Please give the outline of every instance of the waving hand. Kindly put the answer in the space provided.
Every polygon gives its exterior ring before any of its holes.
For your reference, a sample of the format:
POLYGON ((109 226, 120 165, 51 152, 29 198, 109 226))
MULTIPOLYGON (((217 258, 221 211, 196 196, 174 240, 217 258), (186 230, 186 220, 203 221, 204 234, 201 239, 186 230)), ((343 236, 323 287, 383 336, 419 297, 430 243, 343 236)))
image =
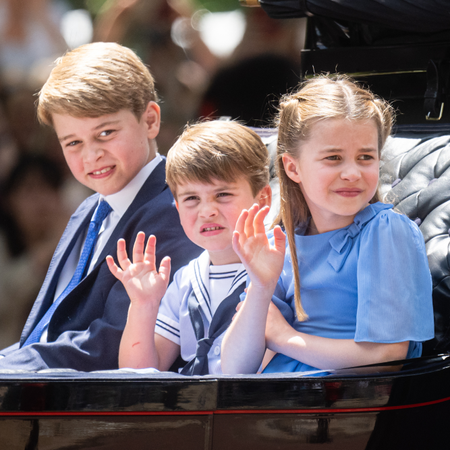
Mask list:
POLYGON ((285 244, 286 240, 285 235, 279 226, 274 228, 274 244, 270 246, 264 227, 264 219, 269 211, 269 207, 265 207, 259 210, 259 206, 255 204, 248 211, 244 210, 238 219, 233 236, 233 248, 240 258, 245 267, 253 285, 259 287, 274 286, 277 282, 283 268, 285 252, 285 244))
POLYGON ((125 240, 120 239, 117 244, 117 257, 120 267, 116 265, 113 258, 109 255, 106 259, 109 269, 114 276, 123 283, 132 303, 159 302, 163 296, 168 286, 170 274, 170 258, 166 257, 162 260, 158 271, 155 264, 155 257, 156 237, 151 235, 148 240, 147 245, 144 252, 145 236, 144 232, 139 232, 136 238, 133 249, 133 262, 128 258, 125 240))

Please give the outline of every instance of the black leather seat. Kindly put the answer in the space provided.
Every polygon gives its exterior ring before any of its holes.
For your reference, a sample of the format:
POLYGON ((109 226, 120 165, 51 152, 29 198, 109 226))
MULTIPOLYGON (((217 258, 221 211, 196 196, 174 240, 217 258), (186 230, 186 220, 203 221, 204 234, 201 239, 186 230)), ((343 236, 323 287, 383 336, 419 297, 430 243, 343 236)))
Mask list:
POLYGON ((433 281, 433 296, 435 316, 435 339, 424 346, 424 353, 428 354, 450 350, 450 202, 450 132, 433 132, 428 128, 417 132, 401 131, 387 141, 383 154, 383 162, 380 175, 381 190, 385 202, 394 204, 395 208, 416 222, 424 236, 429 263, 433 281))

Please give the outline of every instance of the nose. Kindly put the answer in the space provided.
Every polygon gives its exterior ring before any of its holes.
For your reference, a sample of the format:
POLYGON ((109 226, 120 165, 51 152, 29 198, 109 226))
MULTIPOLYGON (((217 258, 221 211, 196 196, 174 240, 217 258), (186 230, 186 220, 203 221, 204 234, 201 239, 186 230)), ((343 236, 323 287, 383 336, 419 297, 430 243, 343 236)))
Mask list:
POLYGON ((100 148, 98 144, 91 144, 89 145, 85 145, 84 149, 83 150, 83 158, 86 163, 90 163, 98 161, 103 155, 104 153, 103 149, 100 148))
POLYGON ((206 202, 203 202, 200 207, 200 215, 201 217, 206 219, 217 216, 218 212, 217 208, 214 202, 208 202, 210 201, 206 202))
POLYGON ((342 169, 341 174, 341 178, 348 181, 353 182, 359 180, 361 176, 361 171, 357 164, 354 162, 348 162, 342 169))

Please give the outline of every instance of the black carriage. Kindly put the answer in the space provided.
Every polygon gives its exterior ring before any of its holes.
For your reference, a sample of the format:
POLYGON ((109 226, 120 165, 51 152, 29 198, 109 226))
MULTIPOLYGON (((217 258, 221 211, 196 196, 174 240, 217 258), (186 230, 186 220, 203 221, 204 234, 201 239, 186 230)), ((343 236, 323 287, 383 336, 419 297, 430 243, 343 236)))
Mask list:
MULTIPOLYGON (((0 377, 0 449, 176 449, 305 449, 409 449, 445 449, 449 447, 447 428, 450 418, 450 236, 450 108, 447 104, 450 97, 450 5, 447 0, 429 2, 383 1, 260 0, 261 6, 275 18, 308 16, 307 46, 302 54, 301 75, 305 77, 320 72, 345 72, 370 86, 373 91, 392 101, 400 113, 394 135, 387 143, 381 173, 382 190, 388 200, 417 223, 424 235, 433 278, 436 338, 426 344, 422 358, 395 362, 395 370, 382 365, 316 373, 269 375, 187 377, 173 373, 155 373, 150 370, 133 371, 129 370, 83 373, 64 369, 37 372, 1 372, 0 377)), ((265 137, 270 148, 274 147, 274 135, 265 137)))

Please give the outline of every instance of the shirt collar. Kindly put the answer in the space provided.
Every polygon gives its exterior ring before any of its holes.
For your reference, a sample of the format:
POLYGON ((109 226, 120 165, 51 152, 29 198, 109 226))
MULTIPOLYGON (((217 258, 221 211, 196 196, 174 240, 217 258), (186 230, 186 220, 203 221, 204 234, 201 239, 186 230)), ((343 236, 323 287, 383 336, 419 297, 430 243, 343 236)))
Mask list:
POLYGON ((156 152, 156 156, 146 165, 141 169, 138 173, 123 189, 116 193, 106 196, 100 196, 100 201, 103 199, 107 201, 115 213, 116 213, 121 217, 128 208, 147 179, 158 164, 162 161, 162 156, 156 152))

